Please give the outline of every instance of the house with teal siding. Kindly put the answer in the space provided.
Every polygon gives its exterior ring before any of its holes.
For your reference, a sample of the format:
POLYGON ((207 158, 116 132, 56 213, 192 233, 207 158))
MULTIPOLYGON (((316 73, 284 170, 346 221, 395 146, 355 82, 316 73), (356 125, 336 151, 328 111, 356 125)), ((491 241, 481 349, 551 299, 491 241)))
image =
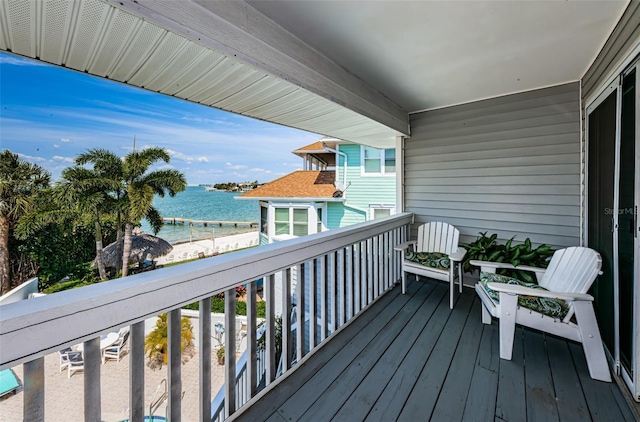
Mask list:
POLYGON ((388 216, 394 214, 396 209, 396 149, 380 149, 335 139, 324 138, 319 141, 295 150, 291 152, 303 159, 303 169, 295 171, 251 191, 239 195, 237 199, 259 201, 261 219, 260 224, 260 244, 266 244, 346 226, 388 216))

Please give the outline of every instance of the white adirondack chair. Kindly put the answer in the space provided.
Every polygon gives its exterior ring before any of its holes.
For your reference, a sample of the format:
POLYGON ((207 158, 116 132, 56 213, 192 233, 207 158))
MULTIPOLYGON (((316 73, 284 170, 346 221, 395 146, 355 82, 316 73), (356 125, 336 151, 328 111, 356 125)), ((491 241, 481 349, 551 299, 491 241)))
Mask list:
POLYGON ((461 263, 467 251, 458 245, 459 237, 459 231, 452 225, 442 222, 431 222, 419 226, 417 239, 397 245, 394 249, 402 252, 402 293, 406 293, 406 278, 408 273, 450 282, 450 308, 453 309, 454 301, 455 280, 457 277, 459 284, 459 292, 462 292, 463 275, 461 263), (439 253, 448 255, 450 262, 449 268, 445 270, 428 266, 406 259, 408 253, 413 248, 414 253, 439 253))
MULTIPOLYGON (((611 378, 593 306, 593 297, 586 293, 601 271, 602 258, 595 250, 582 247, 570 247, 555 252, 547 269, 518 266, 518 270, 535 271, 539 286, 548 290, 537 289, 513 284, 487 282, 487 288, 499 293, 499 301, 494 300, 480 282, 475 289, 483 304, 482 321, 486 324, 491 324, 491 316, 499 318, 500 336, 500 358, 511 361, 515 329, 516 324, 536 329, 582 343, 590 374, 593 379, 610 382, 611 378), (567 315, 562 320, 518 305, 518 299, 520 295, 563 300, 569 306, 567 315)), ((500 268, 514 268, 511 264, 472 260, 470 265, 479 266, 482 272, 493 274, 500 268)))

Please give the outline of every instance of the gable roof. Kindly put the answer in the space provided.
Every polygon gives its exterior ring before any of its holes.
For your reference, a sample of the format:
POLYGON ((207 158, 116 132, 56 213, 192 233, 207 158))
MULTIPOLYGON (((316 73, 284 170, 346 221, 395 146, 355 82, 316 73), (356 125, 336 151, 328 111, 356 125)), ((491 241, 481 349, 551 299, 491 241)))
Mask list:
POLYGON ((335 177, 335 171, 326 171, 316 170, 308 171, 298 170, 266 184, 251 191, 242 194, 237 197, 239 199, 271 199, 276 198, 297 199, 301 199, 341 200, 341 198, 334 198, 333 195, 336 190, 334 185, 335 177))

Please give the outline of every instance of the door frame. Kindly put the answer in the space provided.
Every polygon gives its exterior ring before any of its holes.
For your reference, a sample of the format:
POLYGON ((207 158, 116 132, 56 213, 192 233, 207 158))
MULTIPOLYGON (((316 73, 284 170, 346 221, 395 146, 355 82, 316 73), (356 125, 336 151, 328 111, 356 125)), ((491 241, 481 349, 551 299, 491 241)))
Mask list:
POLYGON ((635 400, 640 402, 640 340, 640 285, 640 242, 638 208, 640 204, 640 86, 640 59, 637 57, 630 60, 623 70, 607 85, 603 87, 591 101, 585 104, 584 158, 585 162, 584 169, 584 222, 582 227, 584 243, 588 244, 588 224, 589 220, 588 209, 590 191, 587 174, 589 170, 589 118, 591 113, 606 99, 614 92, 616 96, 616 119, 614 181, 613 192, 614 207, 612 211, 613 230, 613 256, 614 324, 614 350, 612 355, 607 354, 616 373, 622 378, 629 388, 635 400), (630 373, 621 365, 620 356, 620 346, 619 265, 618 257, 619 253, 619 197, 621 133, 622 77, 636 68, 636 79, 635 172, 634 176, 635 190, 635 205, 634 272, 633 329, 633 347, 631 367, 634 373, 630 373))

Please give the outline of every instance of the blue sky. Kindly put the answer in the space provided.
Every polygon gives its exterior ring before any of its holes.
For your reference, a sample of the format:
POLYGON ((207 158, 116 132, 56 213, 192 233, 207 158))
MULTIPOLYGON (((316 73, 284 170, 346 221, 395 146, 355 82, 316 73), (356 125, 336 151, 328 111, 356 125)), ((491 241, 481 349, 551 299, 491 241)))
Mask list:
POLYGON ((0 52, 0 150, 9 149, 25 160, 38 164, 51 172, 56 181, 62 169, 72 165, 75 156, 90 148, 106 148, 121 156, 131 150, 135 134, 137 148, 156 146, 166 148, 171 156, 171 164, 159 167, 178 169, 186 175, 189 184, 195 184, 255 180, 267 182, 301 167, 301 160, 292 154, 292 150, 319 140, 319 135, 273 124, 173 98, 104 79, 22 58, 0 52))

